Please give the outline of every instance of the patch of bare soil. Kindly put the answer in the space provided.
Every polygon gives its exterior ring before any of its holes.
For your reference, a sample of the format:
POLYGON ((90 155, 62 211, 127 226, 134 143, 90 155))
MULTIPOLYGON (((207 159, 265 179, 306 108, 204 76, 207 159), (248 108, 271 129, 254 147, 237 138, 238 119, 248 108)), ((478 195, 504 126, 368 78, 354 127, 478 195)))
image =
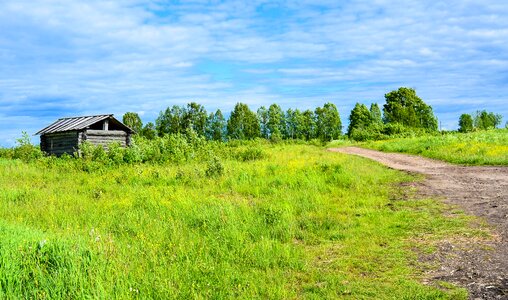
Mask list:
POLYGON ((439 264, 438 269, 433 271, 429 274, 431 281, 447 281, 466 288, 469 292, 471 299, 508 299, 508 167, 488 167, 458 166, 435 160, 415 156, 396 153, 387 153, 355 147, 346 147, 329 149, 330 151, 356 155, 372 159, 394 169, 425 175, 426 179, 417 186, 420 194, 444 199, 444 202, 461 208, 467 213, 483 218, 492 226, 495 239, 488 242, 483 241, 476 243, 469 241, 444 241, 438 245, 438 251, 426 258, 439 264))

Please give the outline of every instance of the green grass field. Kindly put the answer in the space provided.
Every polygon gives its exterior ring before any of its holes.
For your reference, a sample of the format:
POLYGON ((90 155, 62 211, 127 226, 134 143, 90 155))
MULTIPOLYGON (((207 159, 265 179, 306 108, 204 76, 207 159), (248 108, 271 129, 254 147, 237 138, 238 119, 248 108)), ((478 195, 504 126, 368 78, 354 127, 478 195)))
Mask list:
POLYGON ((371 142, 364 143, 360 144, 365 147, 388 152, 400 152, 420 155, 445 161, 458 164, 473 165, 508 165, 508 129, 496 129, 498 130, 481 131, 469 133, 457 133, 435 136, 429 136, 410 138, 403 138, 371 142))
POLYGON ((446 237, 479 235, 482 231, 470 228, 471 219, 461 214, 442 213, 450 209, 433 200, 401 200, 396 196, 399 184, 417 179, 362 158, 327 152, 323 148, 306 145, 261 145, 262 158, 255 160, 223 159, 224 175, 213 176, 205 170, 210 167, 201 162, 122 165, 84 171, 78 162, 71 159, 43 159, 28 163, 17 160, 0 159, 0 298, 14 299, 151 298, 217 299, 232 298, 285 299, 289 298, 322 299, 467 299, 466 290, 451 287, 439 288, 421 285, 423 265, 418 262, 414 249, 425 252, 432 251, 434 242, 446 237))

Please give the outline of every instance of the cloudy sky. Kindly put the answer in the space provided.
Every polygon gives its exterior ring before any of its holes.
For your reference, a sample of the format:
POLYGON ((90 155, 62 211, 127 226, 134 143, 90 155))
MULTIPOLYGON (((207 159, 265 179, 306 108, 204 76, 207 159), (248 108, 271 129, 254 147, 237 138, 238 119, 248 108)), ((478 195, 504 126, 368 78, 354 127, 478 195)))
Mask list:
POLYGON ((388 1, 382 0, 362 1, 314 0, 277 1, 191 1, 131 0, 115 1, 0 0, 0 146, 11 146, 22 131, 33 133, 60 117, 91 114, 113 113, 120 118, 127 111, 139 112, 144 122, 154 121, 160 111, 168 106, 196 101, 204 105, 209 112, 218 108, 230 112, 236 102, 245 102, 253 109, 276 102, 284 108, 313 108, 329 101, 336 104, 345 123, 355 102, 384 104, 384 94, 401 86, 413 87, 424 101, 432 105, 444 129, 456 128, 459 115, 485 109, 504 115, 503 126, 508 117, 508 5, 504 0, 462 1, 388 1))

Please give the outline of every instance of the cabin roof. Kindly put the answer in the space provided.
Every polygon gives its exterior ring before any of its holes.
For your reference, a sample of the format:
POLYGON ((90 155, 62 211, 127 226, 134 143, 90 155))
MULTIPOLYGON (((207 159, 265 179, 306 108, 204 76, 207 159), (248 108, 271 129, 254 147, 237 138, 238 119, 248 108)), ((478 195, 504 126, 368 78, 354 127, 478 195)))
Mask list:
POLYGON ((106 114, 102 115, 83 116, 75 117, 71 117, 61 118, 44 128, 37 132, 36 135, 40 135, 52 133, 70 131, 78 130, 82 130, 92 125, 107 119, 109 119, 128 132, 132 132, 134 131, 124 124, 113 117, 113 114, 106 114))

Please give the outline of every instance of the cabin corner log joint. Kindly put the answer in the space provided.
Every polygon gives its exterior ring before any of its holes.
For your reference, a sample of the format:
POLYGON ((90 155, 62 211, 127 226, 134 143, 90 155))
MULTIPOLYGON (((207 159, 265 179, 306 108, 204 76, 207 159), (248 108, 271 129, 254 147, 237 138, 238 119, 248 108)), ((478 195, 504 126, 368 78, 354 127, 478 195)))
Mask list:
POLYGON ((71 155, 79 150, 80 145, 85 141, 93 145, 100 145, 106 148, 111 143, 119 143, 123 148, 131 145, 131 135, 135 132, 121 122, 114 118, 112 114, 103 115, 63 118, 59 119, 53 123, 36 133, 36 135, 40 135, 40 144, 41 150, 51 155, 59 156, 66 153, 71 155))

